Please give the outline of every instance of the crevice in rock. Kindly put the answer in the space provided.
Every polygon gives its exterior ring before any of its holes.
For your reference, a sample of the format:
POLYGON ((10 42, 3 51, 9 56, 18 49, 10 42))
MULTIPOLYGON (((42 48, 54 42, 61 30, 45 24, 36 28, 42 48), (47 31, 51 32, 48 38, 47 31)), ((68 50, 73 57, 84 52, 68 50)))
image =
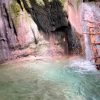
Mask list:
POLYGON ((16 36, 17 37, 18 36, 17 32, 13 19, 11 18, 12 25, 13 27, 14 33, 16 36))
POLYGON ((68 26, 62 26, 58 28, 54 32, 60 32, 60 33, 62 32, 64 34, 64 37, 62 39, 65 38, 65 45, 64 45, 65 49, 67 51, 67 49, 68 49, 68 54, 80 54, 82 52, 82 48, 81 45, 79 38, 77 35, 75 35, 75 32, 74 29, 71 27, 70 23, 68 23, 68 26), (66 47, 66 46, 68 46, 66 47), (68 48, 66 49, 66 48, 68 48))
POLYGON ((28 4, 23 0, 22 0, 25 8, 28 13, 32 16, 32 18, 36 23, 40 31, 43 31, 46 36, 47 34, 47 36, 49 39, 52 35, 53 33, 56 37, 57 35, 57 33, 63 34, 64 37, 67 45, 68 42, 68 50, 70 54, 77 53, 75 54, 79 54, 81 50, 82 47, 81 46, 80 39, 79 41, 78 37, 72 27, 68 20, 68 14, 63 11, 63 7, 60 1, 58 0, 53 0, 50 2, 47 0, 43 0, 44 4, 43 6, 38 5, 36 1, 34 0, 35 1, 30 0, 30 3, 32 8, 29 8, 28 4))
POLYGON ((8 22, 9 28, 13 28, 11 26, 9 15, 8 11, 6 7, 5 3, 3 3, 3 7, 5 10, 6 16, 4 17, 6 17, 8 22))
POLYGON ((22 8, 21 0, 17 0, 17 1, 20 6, 20 7, 22 10, 23 12, 23 6, 22 8))
POLYGON ((31 28, 34 38, 35 45, 36 44, 38 44, 38 41, 32 28, 31 28))

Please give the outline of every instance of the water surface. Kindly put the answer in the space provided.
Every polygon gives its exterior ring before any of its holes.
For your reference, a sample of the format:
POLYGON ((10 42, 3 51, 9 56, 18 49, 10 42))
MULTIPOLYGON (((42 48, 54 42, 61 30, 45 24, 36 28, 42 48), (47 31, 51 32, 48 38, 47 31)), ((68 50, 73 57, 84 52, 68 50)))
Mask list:
POLYGON ((83 63, 82 66, 86 66, 83 68, 81 67, 80 63, 76 64, 74 63, 76 62, 64 62, 58 61, 54 62, 36 61, 37 62, 28 61, 26 62, 24 62, 9 64, 0 65, 0 100, 100 100, 100 72, 98 71, 83 69, 87 66, 88 66, 88 63, 83 63))

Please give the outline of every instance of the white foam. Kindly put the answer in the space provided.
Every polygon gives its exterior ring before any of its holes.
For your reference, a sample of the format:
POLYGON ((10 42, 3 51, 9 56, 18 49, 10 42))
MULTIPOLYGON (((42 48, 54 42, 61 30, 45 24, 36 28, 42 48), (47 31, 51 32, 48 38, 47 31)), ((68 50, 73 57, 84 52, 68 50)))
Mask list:
POLYGON ((81 69, 89 71, 96 71, 96 69, 95 65, 93 65, 90 61, 82 59, 78 59, 74 60, 71 60, 69 63, 70 68, 71 67, 75 67, 81 69))

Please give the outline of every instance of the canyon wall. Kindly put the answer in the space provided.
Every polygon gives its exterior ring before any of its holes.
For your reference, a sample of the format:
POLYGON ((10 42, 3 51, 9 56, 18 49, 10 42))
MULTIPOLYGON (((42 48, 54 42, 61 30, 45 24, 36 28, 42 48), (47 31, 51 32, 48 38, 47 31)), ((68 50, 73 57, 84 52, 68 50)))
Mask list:
POLYGON ((82 5, 82 0, 1 0, 0 5, 0 62, 3 62, 10 59, 13 59, 21 57, 25 57, 29 55, 38 56, 50 56, 69 55, 83 55, 84 53, 84 40, 82 32, 83 32, 82 28, 81 13, 82 8, 81 3, 82 5))

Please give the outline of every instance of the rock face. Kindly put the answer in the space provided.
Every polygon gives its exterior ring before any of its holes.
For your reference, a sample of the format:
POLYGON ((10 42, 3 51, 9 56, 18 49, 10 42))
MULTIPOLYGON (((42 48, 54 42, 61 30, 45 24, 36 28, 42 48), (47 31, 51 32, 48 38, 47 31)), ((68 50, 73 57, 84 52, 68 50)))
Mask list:
POLYGON ((80 37, 75 30, 68 19, 69 19, 68 16, 67 10, 64 11, 64 2, 61 2, 64 0, 50 0, 52 1, 46 0, 42 0, 38 1, 34 0, 1 0, 0 5, 0 62, 2 62, 7 60, 12 59, 19 57, 31 55, 31 54, 36 56, 37 55, 49 55, 74 54, 80 54, 82 51, 81 43, 80 41, 80 37))
MULTIPOLYGON (((27 19, 26 18, 25 13, 18 12, 21 14, 19 15, 14 15, 16 13, 11 12, 14 14, 11 14, 10 10, 9 5, 12 5, 8 3, 10 3, 10 0, 6 0, 6 1, 1 0, 0 5, 0 62, 4 62, 3 61, 17 57, 18 56, 14 54, 13 56, 13 51, 18 50, 16 49, 21 49, 25 47, 31 42, 32 42, 32 39, 29 38, 34 38, 32 36, 33 36, 33 34, 34 33, 30 32, 28 25, 27 19), (15 24, 16 18, 18 16, 19 19, 18 23, 16 22, 15 24), (19 25, 17 27, 16 23, 17 24, 19 25), (31 37, 31 33, 32 35, 31 37)), ((14 7, 12 10, 16 10, 14 7)))
POLYGON ((6 5, 6 3, 2 1, 0 3, 0 59, 1 63, 2 61, 7 59, 10 58, 10 53, 11 53, 9 49, 13 47, 14 45, 14 43, 15 45, 17 41, 16 40, 16 35, 13 35, 15 30, 13 30, 15 29, 11 27, 15 27, 11 24, 12 22, 9 17, 8 11, 6 5))
MULTIPOLYGON (((86 52, 85 50, 86 54, 86 58, 89 60, 94 61, 93 56, 94 58, 94 54, 92 50, 93 49, 91 44, 90 46, 90 40, 89 42, 90 38, 89 34, 90 30, 90 27, 94 27, 92 29, 94 33, 95 34, 97 35, 92 36, 95 38, 95 42, 100 42, 100 35, 98 35, 96 34, 100 32, 100 12, 99 14, 100 10, 100 2, 95 2, 97 3, 93 2, 88 2, 90 3, 83 3, 82 6, 83 10, 82 8, 82 17, 83 29, 83 33, 87 33, 88 34, 83 34, 85 35, 83 36, 88 38, 85 38, 86 46, 86 52)), ((97 49, 98 57, 100 56, 100 45, 95 45, 97 49)), ((95 56, 97 56, 96 54, 95 56)))

